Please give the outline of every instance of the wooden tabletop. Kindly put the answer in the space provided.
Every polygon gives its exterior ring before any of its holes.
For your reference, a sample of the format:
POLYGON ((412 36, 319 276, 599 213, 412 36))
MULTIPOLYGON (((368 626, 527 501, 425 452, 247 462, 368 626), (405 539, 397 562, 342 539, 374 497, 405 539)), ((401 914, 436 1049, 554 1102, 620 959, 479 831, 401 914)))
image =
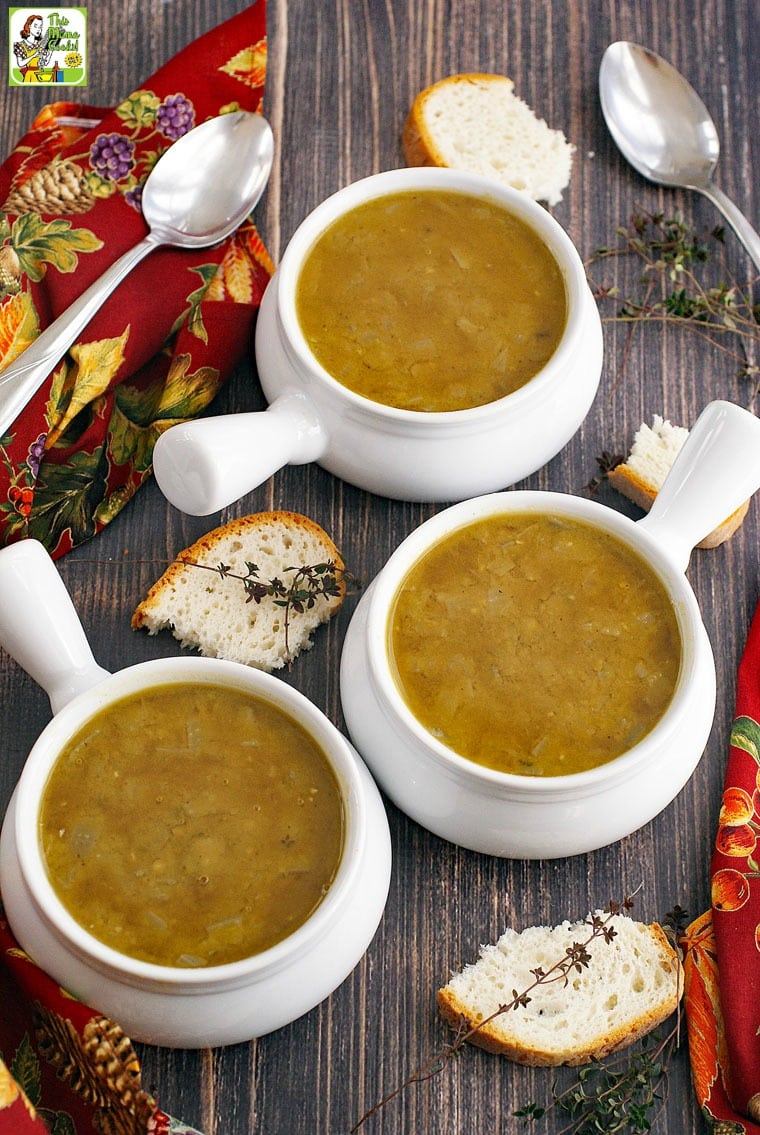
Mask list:
MULTIPOLYGON (((741 530, 719 549, 695 551, 688 571, 716 654, 719 704, 706 753, 685 789, 657 818, 616 845, 566 860, 522 862, 480 856, 437 839, 388 804, 394 860, 388 908, 367 954, 341 988, 304 1018, 263 1039, 215 1051, 172 1051, 140 1046, 145 1081, 168 1111, 209 1135, 336 1135, 347 1132, 369 1107, 442 1046, 450 1036, 435 1011, 434 990, 505 928, 573 919, 639 888, 634 915, 652 921, 679 904, 695 916, 708 906, 708 869, 719 806, 739 657, 760 587, 760 511, 755 500, 741 530)), ((598 63, 608 42, 628 38, 652 47, 687 74, 716 119, 722 145, 717 181, 756 223, 760 218, 758 111, 760 107, 760 16, 752 0, 618 0, 546 0, 530 3, 472 0, 269 0, 269 62, 266 111, 276 134, 276 163, 268 191, 256 215, 275 262, 301 219, 322 199, 351 180, 403 164, 399 132, 416 91, 449 73, 472 71, 508 73, 519 95, 576 145, 572 182, 554 213, 586 260, 637 212, 681 214, 702 233, 719 222, 712 205, 695 194, 659 190, 636 175, 618 155, 604 126, 597 93, 598 63)), ((389 501, 349 486, 314 465, 288 468, 219 516, 192 518, 174 510, 151 481, 103 533, 58 564, 101 664, 111 669, 180 651, 169 634, 150 639, 129 629, 130 614, 166 561, 216 523, 247 512, 279 507, 304 512, 329 530, 355 574, 369 581, 405 535, 442 506, 389 501)), ((636 328, 605 322, 606 355, 600 390, 586 422, 563 451, 520 486, 584 493, 603 451, 625 452, 638 425, 658 413, 689 426, 709 399, 724 398, 756 410, 757 380, 738 377, 736 361, 692 332, 661 324, 636 328)), ((470 1049, 433 1079, 411 1088, 362 1126, 367 1135, 473 1135, 520 1130, 511 1113, 523 1103, 548 1101, 553 1077, 470 1049)), ((90 86, 74 96, 103 106, 118 101, 188 41, 246 6, 238 0, 94 0, 89 6, 90 86)), ((6 803, 29 748, 51 714, 46 697, 5 654, 0 659, 0 803, 6 803)), ((337 662, 355 599, 351 600, 283 680, 297 686, 342 728, 337 662)), ((654 1130, 679 1135, 702 1131, 684 1044, 672 1062, 669 1096, 654 1130)), ((0 116, 3 157, 51 92, 1 87, 0 116)), ((250 358, 239 367, 211 412, 258 409, 263 403, 250 358)), ((727 271, 742 283, 753 276, 745 254, 728 231, 723 255, 727 271)), ((635 518, 641 514, 604 483, 598 499, 635 518)), ((622 287, 636 291, 639 269, 620 267, 622 287)), ((612 261, 599 268, 599 280, 611 284, 616 268, 612 261)), ((560 1131, 557 1116, 541 1131, 560 1131)))

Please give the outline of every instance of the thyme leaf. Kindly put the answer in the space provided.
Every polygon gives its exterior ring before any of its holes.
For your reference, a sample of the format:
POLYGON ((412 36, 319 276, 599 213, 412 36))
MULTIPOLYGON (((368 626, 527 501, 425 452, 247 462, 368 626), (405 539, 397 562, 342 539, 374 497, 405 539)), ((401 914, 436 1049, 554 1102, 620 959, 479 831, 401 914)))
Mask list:
POLYGON ((612 1135, 625 1132, 648 1132, 667 1098, 667 1079, 670 1060, 679 1040, 680 1024, 679 1020, 664 1037, 658 1032, 651 1033, 641 1041, 635 1051, 628 1050, 615 1057, 592 1062, 578 1070, 574 1080, 562 1090, 554 1085, 550 1104, 544 1106, 531 1102, 518 1109, 512 1114, 526 1125, 548 1117, 554 1109, 562 1114, 569 1120, 556 1131, 556 1135, 597 1135, 602 1132, 612 1135))
POLYGON ((607 475, 625 460, 623 454, 614 454, 604 449, 601 455, 596 457, 596 462, 599 472, 584 486, 584 490, 592 494, 596 493, 607 476, 607 475))

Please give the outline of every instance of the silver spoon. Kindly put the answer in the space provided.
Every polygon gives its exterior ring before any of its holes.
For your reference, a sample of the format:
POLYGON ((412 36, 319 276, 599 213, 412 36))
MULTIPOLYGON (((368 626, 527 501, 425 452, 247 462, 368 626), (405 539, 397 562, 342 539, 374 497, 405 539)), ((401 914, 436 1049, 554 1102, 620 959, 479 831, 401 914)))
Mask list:
POLYGON ((674 67, 655 53, 634 43, 622 41, 611 44, 606 50, 600 64, 599 85, 601 106, 609 130, 620 151, 632 166, 647 179, 664 186, 693 189, 702 193, 716 206, 734 230, 756 267, 760 270, 760 236, 739 209, 712 181, 720 150, 716 127, 706 107, 692 87, 674 67))
POLYGON ((142 211, 150 231, 141 241, 123 254, 25 350, 17 361, 0 374, 0 438, 6 431, 110 294, 139 261, 157 247, 198 248, 209 247, 224 239, 244 221, 262 195, 270 174, 273 157, 273 138, 270 126, 261 115, 242 111, 216 117, 194 128, 170 146, 156 164, 143 186, 142 211))

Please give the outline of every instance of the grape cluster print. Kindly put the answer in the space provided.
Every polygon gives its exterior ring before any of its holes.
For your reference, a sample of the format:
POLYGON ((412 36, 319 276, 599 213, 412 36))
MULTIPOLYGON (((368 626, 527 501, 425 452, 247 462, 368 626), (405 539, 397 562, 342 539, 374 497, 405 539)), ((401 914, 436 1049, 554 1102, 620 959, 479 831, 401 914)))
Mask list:
POLYGON ((10 509, 19 517, 26 521, 30 515, 34 498, 34 491, 33 484, 37 477, 41 461, 45 451, 46 433, 40 433, 30 445, 25 463, 12 478, 7 494, 10 509))
POLYGON ((194 126, 194 109, 192 103, 183 95, 178 93, 167 97, 159 106, 156 115, 157 128, 163 135, 174 141, 186 134, 194 126))
POLYGON ((34 477, 38 475, 40 463, 45 449, 46 434, 42 432, 30 446, 27 459, 27 463, 34 477))
POLYGON ((84 179, 84 185, 93 200, 119 193, 134 210, 141 212, 142 186, 155 164, 170 145, 189 132, 196 124, 196 112, 192 101, 180 92, 161 97, 151 90, 143 89, 135 92, 116 108, 115 114, 120 121, 121 130, 99 133, 89 148, 88 161, 89 169, 84 179))
POLYGON ((90 163, 92 167, 101 177, 117 182, 127 176, 134 166, 134 143, 124 135, 115 133, 99 135, 90 148, 90 163))
POLYGON ((139 183, 125 192, 124 197, 125 201, 133 207, 137 212, 141 212, 142 208, 142 199, 143 183, 139 183))

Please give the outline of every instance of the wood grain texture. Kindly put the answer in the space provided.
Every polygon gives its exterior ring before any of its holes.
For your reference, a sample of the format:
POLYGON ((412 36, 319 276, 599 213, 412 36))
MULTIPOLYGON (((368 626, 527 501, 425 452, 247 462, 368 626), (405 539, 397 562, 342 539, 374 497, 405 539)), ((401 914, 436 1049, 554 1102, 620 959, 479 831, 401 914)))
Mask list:
MULTIPOLYGON (((213 1135, 344 1135, 361 1114, 449 1039, 434 1010, 434 990, 505 928, 578 917, 641 886, 635 914, 650 921, 679 903, 696 916, 708 903, 708 866, 720 799, 739 654, 760 588, 758 508, 756 501, 738 535, 719 549, 695 553, 689 571, 714 648, 718 672, 718 711, 706 754, 688 785, 659 817, 617 845, 564 861, 502 861, 462 850, 429 834, 389 805, 395 867, 386 914, 365 958, 335 994, 301 1020, 264 1039, 218 1051, 172 1051, 141 1046, 145 1081, 171 1113, 213 1135)), ((723 142, 718 181, 752 218, 760 218, 758 107, 758 9, 750 0, 672 0, 667 6, 650 0, 269 0, 268 113, 278 147, 271 183, 256 216, 275 261, 302 218, 326 196, 351 180, 403 164, 399 134, 416 91, 449 73, 478 70, 509 74, 519 94, 576 145, 572 183, 554 212, 586 259, 636 210, 679 210, 699 228, 716 224, 713 208, 693 195, 657 190, 624 165, 604 127, 597 96, 597 67, 606 44, 621 37, 645 43, 683 69, 715 116, 723 142)), ((316 466, 287 468, 220 516, 193 519, 176 513, 150 483, 103 534, 59 564, 100 662, 111 669, 177 651, 170 635, 152 638, 129 631, 130 613, 169 558, 212 526, 240 513, 280 507, 306 512, 330 531, 354 572, 369 581, 402 538, 440 506, 385 500, 338 481, 316 466)), ((558 456, 521 485, 580 493, 596 473, 596 457, 604 450, 624 452, 640 422, 659 412, 688 426, 711 397, 728 398, 756 410, 756 389, 737 378, 731 360, 688 333, 649 326, 633 333, 607 322, 601 390, 581 430, 558 456)), ((472 1050, 429 1082, 412 1087, 364 1126, 365 1135, 479 1135, 520 1130, 512 1111, 530 1099, 547 1100, 552 1077, 472 1050)), ((105 106, 119 100, 189 40, 246 6, 238 0, 100 0, 89 5, 91 81, 85 100, 105 106)), ((5 805, 29 747, 50 716, 45 697, 10 659, 0 657, 0 802, 5 805)), ((320 632, 316 647, 282 678, 300 688, 342 728, 337 678, 341 644, 355 600, 349 600, 338 618, 320 632)), ((669 1095, 654 1130, 662 1135, 697 1135, 703 1128, 691 1091, 686 1051, 674 1061, 669 1095)), ((3 156, 49 96, 46 92, 3 88, 0 93, 3 156)), ((252 362, 246 361, 217 399, 213 413, 263 407, 252 362)), ((726 264, 739 280, 751 272, 739 244, 727 233, 726 264)), ((634 288, 636 268, 611 267, 605 282, 634 288)), ((637 510, 604 486, 599 499, 633 517, 637 510)))

